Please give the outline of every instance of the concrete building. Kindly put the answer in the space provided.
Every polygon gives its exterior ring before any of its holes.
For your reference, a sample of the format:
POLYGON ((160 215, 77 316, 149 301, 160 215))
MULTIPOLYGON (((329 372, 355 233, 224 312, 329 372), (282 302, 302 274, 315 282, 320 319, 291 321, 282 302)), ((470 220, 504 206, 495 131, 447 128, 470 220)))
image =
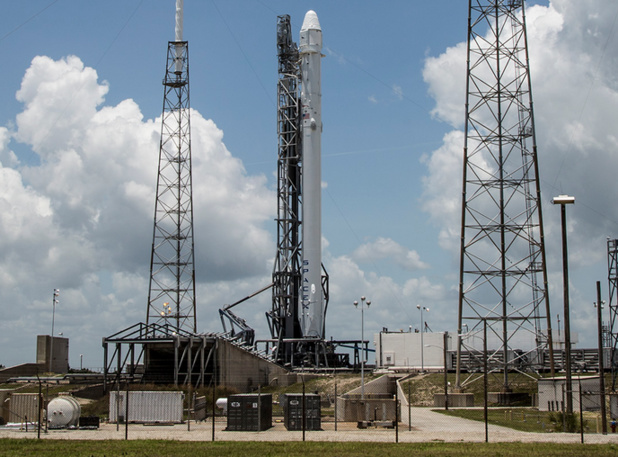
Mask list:
POLYGON ((69 339, 62 337, 53 337, 53 350, 52 347, 52 337, 48 335, 37 335, 37 352, 36 356, 37 364, 40 365, 43 371, 50 371, 54 373, 67 373, 69 369, 69 339))

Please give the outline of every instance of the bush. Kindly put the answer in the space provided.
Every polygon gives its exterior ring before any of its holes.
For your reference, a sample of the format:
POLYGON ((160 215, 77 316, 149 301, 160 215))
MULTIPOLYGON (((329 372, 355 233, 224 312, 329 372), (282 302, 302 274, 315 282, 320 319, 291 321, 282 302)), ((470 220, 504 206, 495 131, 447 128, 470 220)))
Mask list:
MULTIPOLYGON (((553 430, 556 432, 560 432, 565 431, 569 433, 573 433, 580 430, 580 423, 579 419, 575 414, 571 413, 571 414, 560 412, 554 412, 549 414, 548 418, 552 424, 553 430)), ((587 428, 587 421, 584 421, 583 426, 587 428)))

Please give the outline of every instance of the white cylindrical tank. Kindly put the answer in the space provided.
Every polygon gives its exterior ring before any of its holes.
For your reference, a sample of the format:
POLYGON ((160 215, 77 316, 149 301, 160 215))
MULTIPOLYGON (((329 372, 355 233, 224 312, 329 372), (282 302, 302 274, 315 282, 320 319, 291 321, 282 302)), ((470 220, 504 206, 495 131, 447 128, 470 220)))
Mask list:
POLYGON ((307 11, 301 28, 299 50, 301 59, 300 68, 301 72, 302 162, 302 191, 303 195, 302 218, 302 245, 303 255, 301 271, 302 275, 301 296, 301 324, 304 337, 312 337, 323 338, 324 308, 321 279, 321 143, 322 123, 321 114, 321 65, 322 33, 317 14, 313 11, 307 11))
POLYGON ((218 398, 216 401, 216 407, 223 410, 223 413, 227 414, 227 398, 218 398))
POLYGON ((81 407, 77 401, 73 397, 67 396, 61 396, 53 399, 48 405, 47 413, 48 427, 51 428, 64 428, 78 425, 79 419, 81 412, 81 407))

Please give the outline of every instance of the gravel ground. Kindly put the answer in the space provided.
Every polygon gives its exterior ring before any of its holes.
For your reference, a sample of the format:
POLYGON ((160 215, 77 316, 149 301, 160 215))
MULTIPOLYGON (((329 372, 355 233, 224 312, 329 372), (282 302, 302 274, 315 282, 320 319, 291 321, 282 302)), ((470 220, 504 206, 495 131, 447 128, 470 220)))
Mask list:
MULTIPOLYGON (((425 408, 412 408, 412 421, 411 428, 406 424, 400 425, 398 433, 399 442, 428 442, 432 441, 459 442, 483 442, 485 438, 484 423, 442 415, 425 408)), ((195 441, 212 441, 212 421, 194 423, 170 425, 152 425, 130 424, 128 430, 128 439, 153 439, 195 441)), ((334 422, 322 422, 322 431, 307 431, 304 438, 309 441, 396 442, 396 431, 392 429, 378 428, 358 429, 355 423, 338 423, 336 432, 334 422)), ((301 441, 303 434, 299 431, 288 431, 280 421, 275 421, 274 426, 266 431, 258 432, 239 432, 225 431, 226 418, 218 418, 215 424, 215 441, 301 441)), ((490 425, 488 433, 490 442, 548 442, 579 443, 581 438, 579 433, 534 433, 522 432, 503 427, 490 425)), ((41 439, 112 440, 125 439, 125 425, 103 423, 98 430, 50 430, 46 433, 41 433, 41 439)), ((31 426, 28 431, 17 429, 0 428, 0 438, 37 438, 37 433, 31 426)), ((585 443, 618 443, 618 434, 585 434, 585 443)))

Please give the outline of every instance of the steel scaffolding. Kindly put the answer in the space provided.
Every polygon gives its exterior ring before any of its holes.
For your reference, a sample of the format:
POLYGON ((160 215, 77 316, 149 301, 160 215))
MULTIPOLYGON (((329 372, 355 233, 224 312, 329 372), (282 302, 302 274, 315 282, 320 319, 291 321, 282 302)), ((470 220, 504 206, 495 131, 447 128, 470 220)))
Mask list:
POLYGON ((510 392, 509 372, 542 368, 544 348, 549 348, 550 364, 553 373, 553 357, 540 189, 524 7, 523 1, 503 0, 469 0, 465 131, 458 320, 457 387, 461 388, 461 351, 475 351, 475 343, 483 342, 483 326, 487 323, 488 366, 494 371, 503 373, 503 391, 510 392))
POLYGON ((300 326, 298 306, 301 277, 300 270, 302 251, 300 230, 302 201, 301 178, 300 92, 299 50, 292 38, 290 15, 281 15, 277 21, 277 45, 279 65, 278 71, 279 75, 277 87, 278 99, 277 122, 278 144, 278 160, 277 251, 273 272, 272 310, 267 314, 272 338, 277 341, 273 355, 274 360, 280 363, 290 361, 293 343, 282 343, 283 338, 302 338, 302 332, 300 326))

